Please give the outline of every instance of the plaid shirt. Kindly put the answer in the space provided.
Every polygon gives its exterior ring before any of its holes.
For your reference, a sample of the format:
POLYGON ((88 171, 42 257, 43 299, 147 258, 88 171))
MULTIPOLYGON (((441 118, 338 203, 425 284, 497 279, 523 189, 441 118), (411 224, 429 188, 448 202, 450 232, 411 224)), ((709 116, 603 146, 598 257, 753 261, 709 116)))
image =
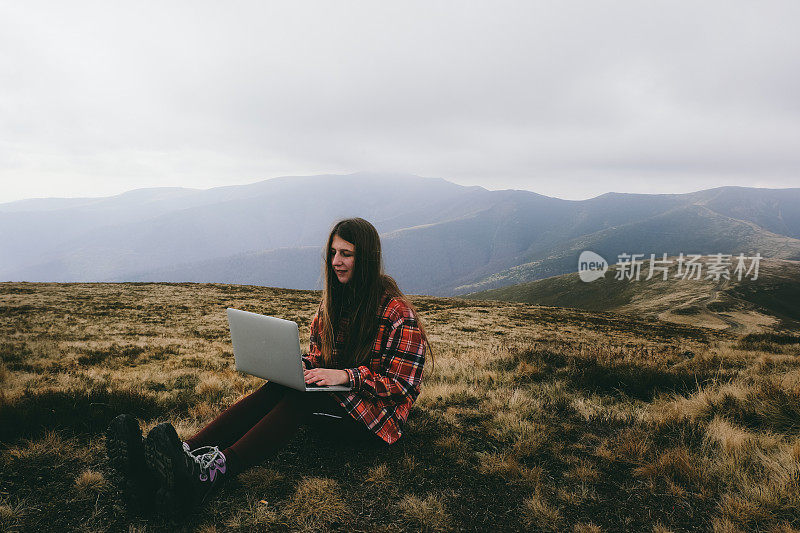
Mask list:
MULTIPOLYGON (((353 418, 362 422, 381 439, 391 444, 400 438, 411 407, 419 394, 427 345, 417 324, 416 318, 411 310, 401 299, 384 297, 383 304, 380 309, 380 322, 370 358, 366 365, 346 369, 352 386, 352 392, 330 392, 353 418)), ((319 309, 311 322, 309 354, 302 356, 308 368, 317 367, 321 356, 319 332, 319 309)), ((346 329, 349 324, 347 317, 342 317, 336 336, 334 358, 344 345, 346 329)))

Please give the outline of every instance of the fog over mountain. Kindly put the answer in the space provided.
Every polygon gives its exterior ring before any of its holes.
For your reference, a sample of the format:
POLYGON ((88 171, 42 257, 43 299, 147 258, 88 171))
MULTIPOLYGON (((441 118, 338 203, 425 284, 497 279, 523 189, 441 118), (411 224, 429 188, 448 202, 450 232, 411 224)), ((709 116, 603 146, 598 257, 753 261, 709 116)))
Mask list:
POLYGON ((575 271, 579 252, 589 248, 613 262, 619 253, 745 253, 785 259, 800 259, 800 189, 766 189, 725 187, 684 194, 655 195, 610 193, 584 201, 561 200, 522 190, 490 191, 478 186, 461 186, 442 179, 403 175, 360 173, 276 178, 247 185, 206 189, 165 188, 139 189, 108 198, 74 199, 36 199, 0 204, 0 281, 185 281, 254 284, 296 288, 321 288, 322 247, 332 224, 340 218, 359 216, 371 221, 382 235, 386 271, 395 277, 405 292, 452 296, 575 271))

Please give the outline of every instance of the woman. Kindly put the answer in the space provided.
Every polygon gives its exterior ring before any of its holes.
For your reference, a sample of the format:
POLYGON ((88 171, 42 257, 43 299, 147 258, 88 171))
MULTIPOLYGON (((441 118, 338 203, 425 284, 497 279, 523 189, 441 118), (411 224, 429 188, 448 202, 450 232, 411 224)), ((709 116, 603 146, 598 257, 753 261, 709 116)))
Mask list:
POLYGON ((119 415, 107 429, 107 449, 112 463, 127 481, 129 497, 148 508, 153 503, 164 510, 202 502, 214 488, 227 478, 270 457, 287 443, 303 423, 324 420, 343 438, 386 446, 400 439, 410 409, 419 394, 428 343, 426 333, 414 307, 404 296, 393 279, 382 271, 380 238, 372 224, 361 218, 340 220, 330 232, 323 262, 325 282, 321 302, 311 324, 309 353, 303 356, 306 384, 352 386, 349 392, 305 393, 270 382, 231 406, 186 442, 181 442, 173 426, 167 423, 158 425, 143 439, 137 421, 129 415, 119 415))

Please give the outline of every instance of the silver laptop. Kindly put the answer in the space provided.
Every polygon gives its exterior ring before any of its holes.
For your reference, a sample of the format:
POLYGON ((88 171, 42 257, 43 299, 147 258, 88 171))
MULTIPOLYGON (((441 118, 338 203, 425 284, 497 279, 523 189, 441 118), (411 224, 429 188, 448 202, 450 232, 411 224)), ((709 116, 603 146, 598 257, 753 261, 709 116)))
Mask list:
POLYGON ((227 312, 235 359, 236 370, 303 391, 351 391, 351 386, 323 386, 307 385, 304 380, 298 325, 295 322, 244 311, 228 308, 227 312))

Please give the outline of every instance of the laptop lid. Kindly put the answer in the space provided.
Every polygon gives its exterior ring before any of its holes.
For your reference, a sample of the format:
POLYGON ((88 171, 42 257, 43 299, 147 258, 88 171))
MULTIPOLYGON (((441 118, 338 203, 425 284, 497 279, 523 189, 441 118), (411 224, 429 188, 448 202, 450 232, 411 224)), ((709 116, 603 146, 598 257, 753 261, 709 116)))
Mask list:
POLYGON ((340 385, 334 386, 307 386, 304 379, 298 326, 295 322, 265 315, 228 308, 227 312, 235 358, 235 366, 237 370, 302 391, 350 391, 353 387, 340 385))
POLYGON ((235 309, 228 307, 227 312, 237 370, 299 390, 306 390, 303 376, 298 326, 296 322, 235 309))

